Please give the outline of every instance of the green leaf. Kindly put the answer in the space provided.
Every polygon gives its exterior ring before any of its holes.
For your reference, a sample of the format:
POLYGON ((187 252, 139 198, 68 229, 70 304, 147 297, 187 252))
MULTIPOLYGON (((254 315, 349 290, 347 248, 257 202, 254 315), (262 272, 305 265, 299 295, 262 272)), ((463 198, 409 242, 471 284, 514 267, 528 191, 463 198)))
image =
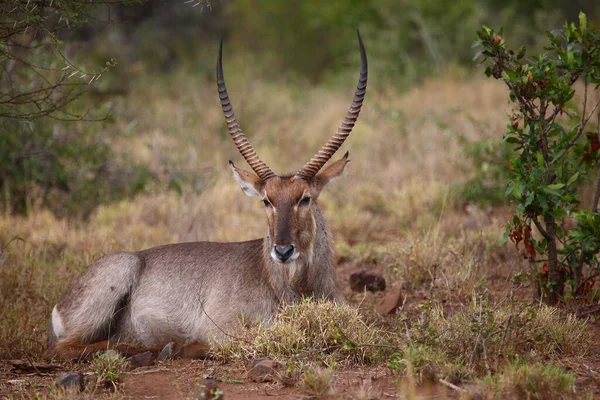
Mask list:
POLYGON ((575 230, 573 230, 569 232, 569 236, 576 239, 580 238, 584 238, 586 235, 582 232, 575 230))
POLYGON ((574 55, 572 50, 568 50, 567 53, 567 62, 569 66, 572 66, 574 62, 574 55))
POLYGON ((525 205, 526 207, 532 204, 534 199, 535 199, 535 192, 530 192, 527 196, 525 201, 525 205))
POLYGON ((557 183, 555 184, 547 185, 546 188, 554 191, 562 188, 566 186, 565 185, 564 183, 557 183))
POLYGON ((562 98, 562 102, 565 103, 569 102, 573 97, 575 93, 575 91, 574 90, 570 90, 565 96, 563 100, 562 98))
POLYGON ((577 172, 570 177, 566 185, 569 186, 575 182, 579 176, 579 172, 577 172))
POLYGON ((519 182, 517 180, 515 183, 514 181, 514 186, 512 191, 513 197, 514 195, 517 199, 521 199, 522 195, 522 188, 519 182))
POLYGON ((543 156, 541 152, 537 152, 536 154, 537 162, 539 168, 544 168, 544 161, 543 156))
POLYGON ((504 194, 504 197, 508 197, 510 193, 512 193, 514 189, 514 186, 513 181, 510 181, 508 184, 504 194))
POLYGON ((581 34, 582 32, 583 34, 587 27, 587 18, 586 14, 581 11, 580 10, 579 17, 579 22, 581 34))
POLYGON ((504 71, 503 69, 503 74, 507 80, 515 82, 519 80, 518 73, 514 71, 506 69, 504 71))
POLYGON ((537 199, 538 203, 539 203, 543 210, 547 210, 549 207, 546 198, 543 196, 538 196, 537 199))
POLYGON ((543 191, 548 194, 556 196, 560 196, 560 193, 559 193, 554 190, 550 189, 547 187, 543 187, 542 190, 543 191))
POLYGON ((521 140, 516 137, 511 135, 512 136, 509 136, 505 137, 504 142, 512 144, 520 144, 521 142, 521 140))
POLYGON ((474 56, 472 60, 473 61, 475 61, 480 58, 480 57, 483 53, 485 50, 483 49, 479 51, 474 55, 474 56))
POLYGON ((508 240, 508 236, 511 230, 511 226, 509 222, 508 224, 507 222, 505 230, 503 234, 498 243, 499 246, 503 246, 507 241, 508 240))

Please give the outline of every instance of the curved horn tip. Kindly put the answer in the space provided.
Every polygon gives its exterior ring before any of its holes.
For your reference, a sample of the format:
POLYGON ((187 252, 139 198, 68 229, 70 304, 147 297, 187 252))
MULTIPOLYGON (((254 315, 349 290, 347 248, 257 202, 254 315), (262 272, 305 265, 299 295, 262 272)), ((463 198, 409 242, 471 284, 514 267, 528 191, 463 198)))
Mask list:
POLYGON ((348 151, 344 154, 343 159, 348 159, 349 153, 349 151, 348 151))
POLYGON ((223 75, 222 66, 222 56, 223 44, 223 40, 221 37, 219 48, 217 60, 216 70, 217 78, 217 85, 219 82, 219 80, 221 80, 223 75))
POLYGON ((360 32, 357 27, 357 36, 359 44, 360 51, 361 57, 361 73, 362 71, 362 67, 364 66, 366 72, 368 60, 367 59, 366 51, 364 45, 360 32))
POLYGON ((357 27, 356 31, 357 35, 357 38, 361 47, 363 46, 362 35, 361 37, 360 31, 357 27))

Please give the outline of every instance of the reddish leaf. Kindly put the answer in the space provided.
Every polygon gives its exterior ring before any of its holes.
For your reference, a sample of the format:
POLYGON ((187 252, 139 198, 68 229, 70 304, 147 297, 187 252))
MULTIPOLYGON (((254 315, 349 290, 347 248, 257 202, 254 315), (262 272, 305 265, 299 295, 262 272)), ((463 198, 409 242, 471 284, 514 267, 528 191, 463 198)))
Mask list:
POLYGON ((533 260, 537 259, 536 258, 536 252, 534 244, 531 238, 531 227, 527 226, 524 230, 525 233, 524 238, 525 251, 529 254, 529 257, 533 260))

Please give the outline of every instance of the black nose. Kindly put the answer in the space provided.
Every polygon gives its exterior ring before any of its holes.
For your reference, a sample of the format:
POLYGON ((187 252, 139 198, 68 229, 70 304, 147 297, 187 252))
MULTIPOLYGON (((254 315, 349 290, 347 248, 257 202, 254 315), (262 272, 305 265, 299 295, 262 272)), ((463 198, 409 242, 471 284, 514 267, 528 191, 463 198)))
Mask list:
POLYGON ((283 262, 287 261, 293 254, 295 249, 294 245, 286 245, 282 246, 276 245, 274 249, 278 259, 282 261, 283 262))

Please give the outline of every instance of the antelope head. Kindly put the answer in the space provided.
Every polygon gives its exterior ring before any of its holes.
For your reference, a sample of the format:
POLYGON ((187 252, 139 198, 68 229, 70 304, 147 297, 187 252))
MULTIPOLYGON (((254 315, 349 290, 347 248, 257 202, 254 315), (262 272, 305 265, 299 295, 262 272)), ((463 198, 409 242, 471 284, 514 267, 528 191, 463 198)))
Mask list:
POLYGON ((343 122, 336 132, 311 160, 296 173, 291 175, 276 175, 258 156, 237 123, 224 81, 222 66, 222 40, 219 50, 217 65, 217 81, 220 100, 230 134, 237 148, 255 173, 250 172, 237 167, 230 160, 230 165, 235 179, 239 184, 246 195, 258 197, 264 204, 268 220, 267 249, 272 260, 278 263, 288 263, 301 258, 310 261, 317 229, 316 215, 319 211, 316 202, 323 188, 332 183, 341 175, 349 161, 347 153, 339 160, 322 169, 347 138, 355 124, 362 106, 366 91, 368 70, 366 52, 359 31, 357 30, 361 56, 361 67, 359 80, 352 104, 343 122))

